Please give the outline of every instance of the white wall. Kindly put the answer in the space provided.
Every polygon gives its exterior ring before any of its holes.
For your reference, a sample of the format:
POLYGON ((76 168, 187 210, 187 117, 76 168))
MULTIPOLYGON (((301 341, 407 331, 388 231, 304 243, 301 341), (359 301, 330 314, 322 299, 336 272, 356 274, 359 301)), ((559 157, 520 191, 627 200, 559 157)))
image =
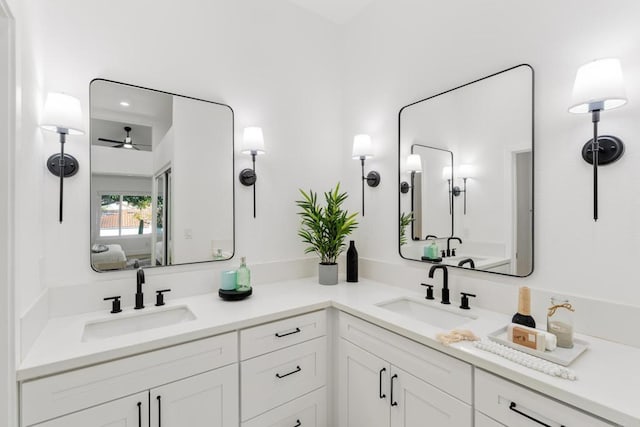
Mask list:
MULTIPOLYGON (((257 218, 253 220, 251 189, 236 184, 236 254, 247 255, 250 264, 303 257, 303 247, 296 234, 298 219, 294 202, 299 187, 323 190, 332 186, 340 176, 340 112, 339 47, 336 26, 282 0, 265 2, 258 0, 228 1, 188 0, 179 4, 144 0, 133 3, 123 0, 102 3, 68 0, 49 2, 29 0, 31 32, 37 45, 37 61, 33 68, 43 70, 41 87, 46 91, 64 91, 80 98, 86 115, 88 108, 89 82, 97 76, 226 103, 235 110, 236 144, 245 125, 260 125, 264 130, 267 154, 258 159, 257 218)), ((33 144, 44 137, 35 125, 35 113, 26 129, 38 137, 29 141, 34 158, 22 162, 32 173, 25 182, 18 182, 17 192, 29 196, 32 204, 42 206, 29 214, 38 216, 37 220, 19 218, 20 243, 37 253, 40 246, 45 254, 43 284, 49 287, 109 281, 131 281, 133 276, 117 273, 97 275, 89 267, 89 187, 88 136, 70 137, 65 150, 80 160, 80 172, 65 182, 65 222, 58 225, 56 211, 58 196, 56 181, 45 170, 41 159, 58 146, 33 144)), ((250 157, 236 153, 236 170, 250 166, 250 157)), ((34 275, 33 259, 18 266, 22 275, 34 275)), ((200 265, 190 268, 209 276, 213 265, 200 265)), ((36 296, 28 291, 22 298, 32 302, 36 296)), ((149 272, 150 280, 161 271, 149 272)), ((238 264, 234 258, 228 265, 238 264)))
MULTIPOLYGON (((367 189, 367 212, 376 212, 364 218, 355 238, 362 257, 423 269, 418 263, 400 261, 398 254, 397 199, 397 115, 400 108, 411 102, 520 63, 530 63, 535 70, 535 136, 535 272, 527 279, 504 278, 487 275, 467 275, 469 282, 483 281, 477 292, 491 295, 491 283, 529 286, 636 306, 640 306, 640 288, 637 284, 637 260, 640 253, 640 194, 636 184, 640 182, 639 153, 640 123, 637 119, 640 109, 640 58, 638 51, 640 3, 634 0, 615 1, 607 4, 585 0, 514 2, 509 0, 428 2, 416 0, 398 0, 393 2, 377 1, 346 27, 343 53, 345 74, 343 84, 345 92, 344 139, 361 132, 370 133, 378 151, 378 157, 369 162, 369 168, 381 171, 382 182, 378 189, 367 189), (592 221, 591 167, 581 159, 580 148, 590 138, 591 124, 589 115, 572 115, 567 112, 576 70, 582 64, 596 58, 611 56, 621 58, 626 78, 629 102, 624 108, 602 113, 601 131, 622 137, 626 144, 626 155, 615 164, 602 168, 600 178, 600 221, 592 221)), ((355 162, 345 168, 351 194, 359 194, 358 167, 355 162)), ((347 159, 350 148, 344 145, 342 157, 347 159)))
MULTIPOLYGON (((213 259, 213 241, 233 240, 233 180, 237 178, 232 174, 229 160, 233 155, 233 149, 230 145, 233 119, 231 110, 226 107, 174 96, 173 117, 173 129, 175 139, 171 178, 173 186, 172 207, 170 214, 173 234, 172 241, 172 263, 179 263, 203 261, 213 259)), ((225 251, 230 253, 232 248, 228 246, 225 251)))

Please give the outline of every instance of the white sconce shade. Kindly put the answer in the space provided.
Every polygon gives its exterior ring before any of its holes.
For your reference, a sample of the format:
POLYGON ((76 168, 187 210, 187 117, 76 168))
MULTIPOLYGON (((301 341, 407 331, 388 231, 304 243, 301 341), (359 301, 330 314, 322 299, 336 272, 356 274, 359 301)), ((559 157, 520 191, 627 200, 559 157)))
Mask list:
POLYGON ((445 180, 451 180, 452 178, 452 170, 451 166, 444 166, 442 170, 442 179, 445 180))
POLYGON ((241 148, 241 152, 244 154, 265 154, 263 133, 261 127, 245 127, 243 134, 243 140, 241 148))
POLYGON ((372 145, 370 136, 365 134, 359 134, 354 137, 352 156, 353 159, 369 159, 373 157, 372 145))
POLYGON ((417 154, 412 154, 407 157, 406 167, 408 172, 410 172, 421 173, 422 171, 421 156, 417 154))
POLYGON ((596 110, 604 110, 616 108, 625 104, 627 100, 622 71, 620 61, 615 58, 607 58, 590 62, 580 67, 577 72, 573 90, 571 107, 569 108, 569 112, 574 113, 587 113, 596 110))
POLYGON ((49 93, 46 99, 40 127, 45 130, 54 132, 58 132, 58 129, 66 129, 66 133, 74 135, 80 135, 84 134, 82 118, 82 114, 80 101, 76 98, 67 94, 57 93, 49 93))
POLYGON ((475 175, 475 168, 473 165, 469 164, 462 164, 458 169, 458 176, 462 178, 473 178, 475 175))

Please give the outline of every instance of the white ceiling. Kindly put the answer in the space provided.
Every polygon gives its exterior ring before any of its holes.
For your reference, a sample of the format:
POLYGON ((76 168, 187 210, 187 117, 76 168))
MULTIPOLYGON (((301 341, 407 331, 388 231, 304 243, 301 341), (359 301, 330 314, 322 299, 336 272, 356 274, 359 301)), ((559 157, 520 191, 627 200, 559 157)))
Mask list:
POLYGON ((337 24, 345 24, 353 18, 374 0, 288 0, 292 3, 307 10, 317 14, 337 24))

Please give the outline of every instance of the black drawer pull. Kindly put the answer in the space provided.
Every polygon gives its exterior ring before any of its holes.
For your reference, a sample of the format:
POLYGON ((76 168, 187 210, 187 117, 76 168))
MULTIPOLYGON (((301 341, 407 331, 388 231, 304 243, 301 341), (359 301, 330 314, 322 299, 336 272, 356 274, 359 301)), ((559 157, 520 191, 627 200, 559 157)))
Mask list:
POLYGON ((293 427, 300 427, 302 424, 299 419, 298 419, 296 423, 293 427))
POLYGON ((142 408, 141 410, 142 403, 140 402, 137 403, 138 411, 138 419, 139 427, 142 427, 142 408))
POLYGON ((395 374, 391 377, 391 395, 390 400, 391 402, 391 406, 398 406, 398 403, 395 401, 393 396, 394 392, 394 378, 395 380, 398 376, 399 375, 395 374))
MULTIPOLYGON (((522 416, 539 424, 546 427, 551 427, 551 426, 515 408, 517 406, 515 402, 511 402, 509 406, 510 410, 517 413, 522 416)), ((566 427, 563 425, 559 426, 562 427, 566 427)))
POLYGON ((386 368, 382 368, 379 372, 379 398, 382 399, 386 398, 386 394, 383 394, 382 389, 382 375, 386 370, 386 368))
POLYGON ((277 378, 281 378, 280 379, 296 373, 301 371, 301 370, 300 366, 297 366, 296 369, 288 373, 281 375, 278 373, 275 374, 277 378))
POLYGON ((279 338, 294 334, 302 332, 301 331, 301 329, 297 327, 296 327, 294 331, 282 334, 278 333, 275 333, 275 336, 279 338))
POLYGON ((158 427, 161 427, 161 396, 157 396, 158 406, 158 427))

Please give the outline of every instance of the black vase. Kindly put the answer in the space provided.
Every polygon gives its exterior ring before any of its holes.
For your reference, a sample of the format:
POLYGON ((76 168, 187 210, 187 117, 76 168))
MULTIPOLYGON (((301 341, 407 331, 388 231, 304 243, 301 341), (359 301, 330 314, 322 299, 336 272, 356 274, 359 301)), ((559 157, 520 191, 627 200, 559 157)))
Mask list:
POLYGON ((355 246, 355 242, 352 240, 350 243, 346 256, 347 282, 358 282, 358 254, 355 246))

